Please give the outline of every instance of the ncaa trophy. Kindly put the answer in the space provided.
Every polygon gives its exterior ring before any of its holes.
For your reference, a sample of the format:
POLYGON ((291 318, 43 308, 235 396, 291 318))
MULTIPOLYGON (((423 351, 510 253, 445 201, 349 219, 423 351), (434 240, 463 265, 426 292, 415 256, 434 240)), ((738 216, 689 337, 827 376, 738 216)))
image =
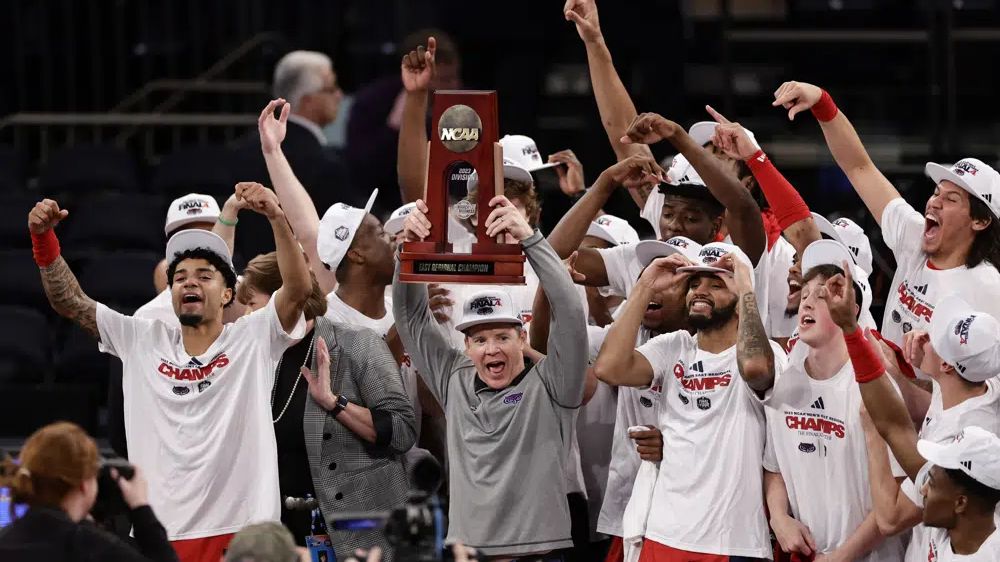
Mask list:
POLYGON ((525 259, 520 244, 501 243, 502 235, 493 240, 487 236, 485 222, 492 209, 488 204, 492 198, 503 193, 502 148, 498 142, 499 136, 496 91, 439 91, 434 93, 433 114, 433 137, 429 142, 425 191, 425 202, 428 208, 427 217, 432 226, 428 237, 423 241, 403 243, 400 255, 400 282, 446 283, 525 284, 523 271, 525 259), (448 241, 448 179, 453 168, 471 163, 478 176, 477 202, 473 205, 466 200, 459 201, 454 207, 455 214, 463 220, 477 213, 476 240, 472 245, 471 253, 455 253, 448 241))

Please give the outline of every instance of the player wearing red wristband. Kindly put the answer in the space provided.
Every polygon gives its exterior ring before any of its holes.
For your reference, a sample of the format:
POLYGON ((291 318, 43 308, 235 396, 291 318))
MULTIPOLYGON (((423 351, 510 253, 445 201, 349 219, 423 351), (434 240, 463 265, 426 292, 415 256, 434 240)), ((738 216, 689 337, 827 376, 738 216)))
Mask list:
MULTIPOLYGON (((905 333, 926 328, 941 298, 947 293, 955 291, 965 295, 976 309, 1000 316, 1000 273, 996 270, 1000 262, 1000 173, 976 158, 965 158, 950 167, 928 162, 924 171, 937 184, 922 213, 913 209, 872 161, 851 123, 826 92, 814 85, 797 82, 785 82, 775 93, 774 105, 787 108, 789 119, 809 108, 820 122, 830 151, 882 229, 885 242, 893 252, 898 265, 893 281, 882 324, 882 336, 902 348, 905 333)), ((921 420, 929 402, 929 394, 915 392, 901 384, 912 419, 921 420)))

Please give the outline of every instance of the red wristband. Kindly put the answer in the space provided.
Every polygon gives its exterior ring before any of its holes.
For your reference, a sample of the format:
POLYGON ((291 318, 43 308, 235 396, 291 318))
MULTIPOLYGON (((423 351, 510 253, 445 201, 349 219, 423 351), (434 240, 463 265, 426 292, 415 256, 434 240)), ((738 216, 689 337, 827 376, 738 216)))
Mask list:
POLYGON ((813 106, 811 111, 817 120, 821 122, 826 122, 835 118, 839 111, 831 96, 827 91, 823 90, 820 100, 813 106))
POLYGON ((796 189, 778 170, 773 163, 762 150, 758 150, 752 157, 745 160, 765 197, 782 231, 793 224, 811 216, 810 209, 796 189))
POLYGON ((58 239, 55 234, 54 230, 51 228, 42 234, 31 234, 33 256, 36 263, 39 267, 44 268, 52 264, 60 255, 61 251, 58 239))
POLYGON ((876 351, 866 339, 860 327, 853 333, 844 335, 850 357, 855 373, 857 383, 865 383, 870 382, 885 374, 885 369, 876 351))
POLYGON ((870 332, 876 339, 885 344, 893 351, 896 361, 901 373, 905 376, 911 379, 915 379, 916 375, 913 367, 908 361, 904 355, 900 347, 893 342, 884 338, 877 330, 872 329, 870 332))

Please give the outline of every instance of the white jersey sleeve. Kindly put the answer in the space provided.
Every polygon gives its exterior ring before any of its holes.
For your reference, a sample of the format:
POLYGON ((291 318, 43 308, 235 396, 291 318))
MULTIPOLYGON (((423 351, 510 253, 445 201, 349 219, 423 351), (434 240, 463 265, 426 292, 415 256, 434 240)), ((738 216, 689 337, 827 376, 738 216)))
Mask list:
POLYGON ((662 240, 660 228, 659 220, 663 212, 663 207, 665 196, 658 188, 653 188, 648 196, 646 202, 641 211, 641 217, 647 221, 652 226, 657 240, 662 240))
POLYGON ((770 423, 766 424, 765 445, 762 461, 762 465, 765 470, 772 473, 781 473, 774 444, 774 440, 775 438, 772 433, 772 428, 770 423))
POLYGON ((906 202, 903 198, 899 197, 887 204, 881 218, 881 227, 885 243, 894 254, 898 262, 901 256, 920 252, 925 220, 922 215, 906 202))
POLYGON ((662 334, 651 339, 636 349, 641 354, 648 360, 653 370, 653 379, 649 387, 661 386, 668 376, 673 376, 669 371, 676 364, 677 360, 684 353, 685 343, 694 348, 695 340, 687 331, 678 331, 673 333, 662 334))
POLYGON ((621 245, 606 249, 596 250, 603 260, 606 269, 608 281, 608 293, 618 296, 627 297, 635 285, 642 270, 635 249, 635 245, 621 245))
POLYGON ((142 319, 122 314, 100 303, 96 303, 96 322, 99 333, 101 351, 120 358, 131 349, 141 344, 141 334, 148 333, 154 321, 146 319, 142 319))
MULTIPOLYGON (((240 320, 246 322, 246 329, 255 337, 265 339, 268 343, 268 355, 275 361, 279 360, 287 348, 303 338, 306 333, 306 323, 305 318, 301 311, 295 326, 290 332, 286 332, 282 325, 277 313, 276 306, 277 297, 282 289, 278 289, 265 307, 248 315, 240 320)), ((235 324, 239 325, 240 321, 235 324)))

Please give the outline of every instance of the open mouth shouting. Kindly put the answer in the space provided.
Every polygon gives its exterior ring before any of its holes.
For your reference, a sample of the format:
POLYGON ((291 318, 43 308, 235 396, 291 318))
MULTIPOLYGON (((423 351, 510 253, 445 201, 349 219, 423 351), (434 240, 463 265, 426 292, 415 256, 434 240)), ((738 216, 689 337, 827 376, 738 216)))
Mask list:
POLYGON ((812 326, 816 323, 815 318, 810 314, 801 314, 799 318, 799 327, 800 331, 805 330, 812 326))
POLYGON ((936 216, 933 211, 928 211, 925 217, 925 227, 923 235, 924 239, 924 242, 929 242, 936 241, 940 233, 941 229, 939 217, 936 216))
POLYGON ((193 292, 184 292, 181 297, 181 306, 188 305, 199 304, 203 302, 203 298, 200 294, 193 292))
POLYGON ((496 376, 502 375, 504 371, 506 366, 506 362, 501 360, 486 362, 485 366, 487 370, 491 375, 496 376))

